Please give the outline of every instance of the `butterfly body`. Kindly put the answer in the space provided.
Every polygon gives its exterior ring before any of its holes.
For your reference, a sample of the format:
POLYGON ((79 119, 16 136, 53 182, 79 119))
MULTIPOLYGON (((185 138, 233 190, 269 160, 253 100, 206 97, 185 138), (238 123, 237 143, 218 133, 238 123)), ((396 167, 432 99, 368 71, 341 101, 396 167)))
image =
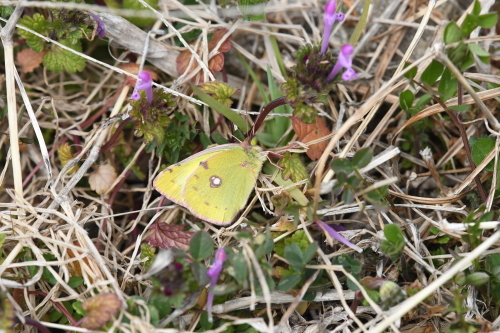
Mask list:
POLYGON ((227 144, 209 148, 167 168, 155 178, 154 185, 157 190, 170 200, 189 209, 192 214, 206 221, 222 226, 231 224, 240 210, 244 207, 253 188, 267 154, 259 147, 253 146, 246 142, 238 144, 227 144))

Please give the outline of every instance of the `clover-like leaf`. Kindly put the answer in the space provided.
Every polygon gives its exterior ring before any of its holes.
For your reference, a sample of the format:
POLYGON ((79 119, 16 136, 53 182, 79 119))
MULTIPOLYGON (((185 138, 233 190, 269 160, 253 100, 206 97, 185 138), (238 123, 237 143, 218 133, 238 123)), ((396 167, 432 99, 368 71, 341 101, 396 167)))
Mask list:
POLYGON ((156 246, 163 249, 169 249, 175 247, 186 251, 189 247, 189 242, 194 233, 189 231, 184 231, 185 226, 179 225, 172 225, 165 223, 156 223, 149 229, 153 231, 153 234, 152 234, 144 240, 152 245, 156 246))
POLYGON ((307 170, 300 160, 299 155, 297 154, 292 154, 287 152, 280 161, 279 165, 285 169, 282 172, 282 176, 285 180, 291 178, 293 182, 297 182, 302 180, 308 178, 307 170))

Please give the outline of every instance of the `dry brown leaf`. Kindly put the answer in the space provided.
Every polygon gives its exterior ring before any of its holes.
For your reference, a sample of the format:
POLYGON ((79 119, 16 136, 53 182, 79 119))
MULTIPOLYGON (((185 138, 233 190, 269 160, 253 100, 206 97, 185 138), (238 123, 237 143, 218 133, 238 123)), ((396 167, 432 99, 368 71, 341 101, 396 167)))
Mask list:
POLYGON ((104 165, 100 165, 89 177, 89 182, 91 189, 95 191, 99 194, 103 194, 108 191, 108 190, 117 177, 117 174, 114 167, 108 163, 104 165))
POLYGON ((105 294, 100 294, 87 300, 82 303, 82 308, 89 313, 82 319, 82 326, 92 330, 96 330, 102 328, 104 324, 111 320, 113 315, 119 310, 122 304, 117 295, 113 293, 103 293, 105 294))
MULTIPOLYGON (((331 134, 331 131, 327 127, 323 119, 319 117, 316 118, 316 122, 312 124, 307 124, 303 122, 298 118, 292 117, 292 122, 294 130, 297 134, 299 142, 307 143, 319 139, 331 134)), ((314 160, 319 159, 326 148, 328 144, 327 140, 314 144, 310 145, 307 153, 308 157, 314 160)))
MULTIPOLYGON (((230 36, 228 36, 221 44, 217 51, 219 52, 209 59, 208 64, 208 68, 212 73, 216 72, 221 71, 224 65, 224 56, 222 53, 229 51, 231 49, 230 36)), ((192 60, 192 54, 190 50, 185 50, 179 54, 176 60, 176 68, 179 75, 183 74, 188 70, 188 66, 191 61, 191 66, 187 74, 189 77, 189 74, 197 69, 197 65, 192 60)), ((222 38, 227 34, 228 30, 226 29, 219 29, 212 35, 211 39, 208 43, 208 51, 210 52, 215 49, 215 48, 222 38)), ((198 82, 202 83, 202 75, 199 73, 192 78, 192 82, 198 82)), ((198 54, 201 56, 199 51, 198 54)))
POLYGON ((33 72, 33 70, 37 68, 43 63, 43 57, 47 51, 37 52, 34 51, 29 48, 23 50, 16 55, 16 59, 18 63, 21 67, 20 71, 23 73, 28 73, 33 72))

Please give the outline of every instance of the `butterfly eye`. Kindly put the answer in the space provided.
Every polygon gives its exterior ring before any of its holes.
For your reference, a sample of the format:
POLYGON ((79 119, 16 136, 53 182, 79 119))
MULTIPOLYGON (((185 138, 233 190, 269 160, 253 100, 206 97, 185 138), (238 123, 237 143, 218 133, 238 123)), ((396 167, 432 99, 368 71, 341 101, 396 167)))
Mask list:
POLYGON ((210 182, 210 186, 211 188, 215 188, 220 187, 222 183, 222 179, 220 177, 216 176, 211 176, 209 180, 210 182))

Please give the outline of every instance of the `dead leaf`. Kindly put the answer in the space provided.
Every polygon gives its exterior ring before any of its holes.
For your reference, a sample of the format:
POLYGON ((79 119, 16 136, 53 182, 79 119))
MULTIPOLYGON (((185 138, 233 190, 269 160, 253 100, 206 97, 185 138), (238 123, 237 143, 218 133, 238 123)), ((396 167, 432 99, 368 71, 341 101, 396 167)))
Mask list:
POLYGON ((82 326, 88 329, 93 330, 97 330, 103 327, 105 323, 111 320, 113 315, 116 314, 122 305, 122 303, 119 299, 117 295, 113 293, 103 293, 91 298, 87 300, 82 303, 82 308, 89 313, 82 319, 82 326))
POLYGON ((96 170, 89 176, 89 182, 91 189, 97 192, 97 194, 103 194, 107 192, 117 177, 117 174, 114 167, 108 164, 98 166, 96 170))
MULTIPOLYGON (((191 60, 193 56, 191 50, 185 50, 179 54, 176 60, 176 68, 179 75, 185 74, 189 76, 191 72, 195 71, 198 67, 195 61, 191 60), (186 73, 188 66, 191 62, 190 70, 186 73)), ((222 53, 228 52, 231 48, 230 37, 229 35, 221 44, 217 50, 219 52, 210 58, 208 62, 208 68, 212 73, 221 71, 224 65, 224 56, 222 53)), ((211 39, 208 43, 208 52, 212 52, 227 33, 228 29, 219 29, 212 35, 211 39)), ((202 83, 202 76, 200 72, 191 79, 194 82, 198 82, 202 83)), ((197 52, 201 57, 201 51, 197 52)))
POLYGON ((21 68, 20 72, 24 73, 28 73, 33 72, 33 70, 37 68, 43 63, 43 57, 47 51, 37 52, 34 51, 29 48, 23 50, 16 55, 16 59, 21 68))
MULTIPOLYGON (((292 117, 292 122, 294 130, 297 134, 299 142, 307 143, 319 139, 331 134, 331 131, 327 127, 323 119, 319 117, 316 118, 316 122, 312 124, 307 124, 303 122, 298 118, 292 117)), ((310 159, 315 160, 319 159, 326 148, 328 144, 328 140, 325 140, 318 143, 310 145, 307 154, 310 159)))
POLYGON ((191 238, 194 233, 189 231, 184 231, 185 226, 179 225, 172 225, 165 223, 155 223, 151 228, 153 234, 146 238, 145 241, 154 246, 164 249, 169 249, 173 247, 185 250, 189 249, 189 242, 191 238))

